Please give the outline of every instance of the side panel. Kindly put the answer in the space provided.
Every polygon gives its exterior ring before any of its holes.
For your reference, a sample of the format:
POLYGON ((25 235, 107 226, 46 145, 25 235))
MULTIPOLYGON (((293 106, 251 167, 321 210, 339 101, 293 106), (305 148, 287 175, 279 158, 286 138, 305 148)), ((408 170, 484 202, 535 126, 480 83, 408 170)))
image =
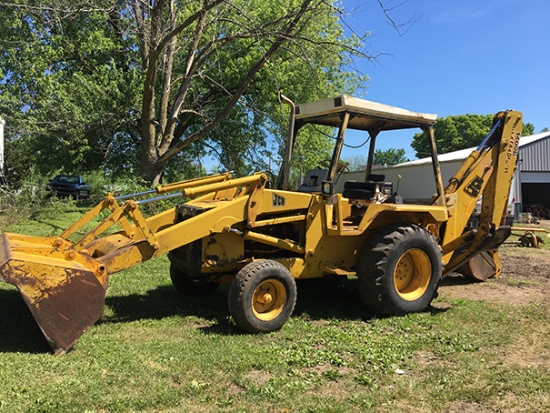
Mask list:
POLYGON ((201 273, 214 273, 230 271, 237 271, 245 261, 244 241, 242 237, 232 232, 222 232, 224 233, 212 234, 202 239, 202 266, 201 273))
POLYGON ((308 193, 304 193, 278 190, 269 189, 265 189, 258 194, 262 196, 259 196, 255 198, 251 197, 251 204, 252 208, 257 208, 260 213, 257 216, 271 214, 289 214, 301 210, 308 209, 312 201, 313 195, 308 193))

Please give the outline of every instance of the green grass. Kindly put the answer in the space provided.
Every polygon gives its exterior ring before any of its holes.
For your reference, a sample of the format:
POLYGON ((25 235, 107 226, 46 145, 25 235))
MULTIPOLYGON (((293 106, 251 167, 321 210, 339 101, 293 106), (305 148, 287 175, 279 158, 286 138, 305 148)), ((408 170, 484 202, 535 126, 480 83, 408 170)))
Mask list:
MULTIPOLYGON (((451 305, 435 306, 431 311, 399 317, 378 318, 360 304, 352 280, 339 284, 316 281, 298 283, 298 302, 294 315, 281 331, 262 335, 243 334, 234 325, 227 312, 227 288, 223 287, 208 297, 182 297, 170 285, 167 259, 163 257, 111 276, 104 317, 87 331, 68 354, 57 357, 52 355, 40 331, 18 293, 12 286, 0 284, 0 412, 335 412, 497 412, 542 412, 550 405, 549 330, 549 310, 547 306, 532 304, 521 307, 467 300, 444 300, 451 305)), ((73 222, 80 211, 71 211, 67 215, 9 229, 17 232, 49 235, 56 228, 73 222)))

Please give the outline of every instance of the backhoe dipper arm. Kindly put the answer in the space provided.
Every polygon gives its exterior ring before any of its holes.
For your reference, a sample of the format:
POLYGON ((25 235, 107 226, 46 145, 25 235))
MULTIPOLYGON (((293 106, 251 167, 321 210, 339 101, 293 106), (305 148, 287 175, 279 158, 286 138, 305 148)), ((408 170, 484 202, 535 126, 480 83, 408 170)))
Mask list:
MULTIPOLYGON (((442 242, 444 257, 445 273, 450 272, 482 252, 495 250, 510 235, 510 228, 501 226, 505 220, 512 179, 516 169, 519 140, 522 132, 522 113, 510 110, 497 113, 494 118, 492 129, 477 149, 472 152, 458 171, 450 180, 444 192, 445 202, 449 210, 449 219, 444 229, 442 242), (478 231, 465 231, 468 221, 474 210, 477 202, 483 195, 478 231)), ((496 252, 491 254, 495 262, 494 275, 498 275, 501 269, 496 252)))

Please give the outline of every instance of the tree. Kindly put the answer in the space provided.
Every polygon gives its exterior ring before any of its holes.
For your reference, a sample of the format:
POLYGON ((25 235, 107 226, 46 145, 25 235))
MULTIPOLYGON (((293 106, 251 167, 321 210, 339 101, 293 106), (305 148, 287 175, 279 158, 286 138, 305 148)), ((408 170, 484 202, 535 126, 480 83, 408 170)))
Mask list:
POLYGON ((0 4, 1 41, 4 53, 0 54, 0 81, 6 88, 0 95, 0 107, 14 128, 9 139, 26 139, 38 159, 48 159, 69 169, 107 167, 112 171, 138 172, 147 181, 157 183, 170 166, 196 159, 197 154, 210 153, 229 169, 244 170, 246 161, 261 159, 273 131, 279 132, 286 120, 277 104, 276 93, 281 88, 294 99, 302 101, 353 90, 363 79, 343 70, 352 56, 359 54, 360 41, 355 36, 344 38, 339 11, 330 0, 274 0, 268 4, 243 0, 167 0, 137 1, 94 0, 80 3, 67 0, 36 0, 0 4))
POLYGON ((405 162, 408 160, 405 156, 405 150, 401 148, 399 149, 394 148, 390 148, 386 150, 382 150, 378 149, 374 151, 373 165, 394 165, 405 162))
POLYGON ((347 164, 347 169, 351 172, 355 172, 364 171, 367 163, 367 160, 365 156, 361 155, 351 155, 342 160, 347 164))
POLYGON ((523 124, 522 135, 523 136, 529 136, 535 134, 535 127, 532 123, 526 122, 528 123, 523 124))
MULTIPOLYGON (((466 114, 466 115, 451 116, 437 119, 433 125, 438 153, 442 154, 479 145, 490 129, 492 124, 493 116, 489 115, 466 114)), ((425 157, 430 155, 429 138, 422 132, 414 135, 411 145, 416 152, 416 156, 419 158, 425 157)))
MULTIPOLYGON (((0 111, 7 116, 6 138, 14 150, 10 153, 20 152, 44 174, 60 168, 70 172, 99 169, 105 165, 105 156, 112 153, 110 146, 135 128, 135 103, 139 101, 141 74, 135 65, 132 51, 119 42, 114 29, 105 24, 105 14, 113 9, 101 8, 107 1, 87 7, 91 2, 73 5, 69 2, 25 1, 0 6, 0 42, 2 49, 0 56, 0 111)), ((7 167, 11 165, 9 151, 6 155, 7 167)), ((126 165, 132 156, 126 155, 126 165)))
MULTIPOLYGON (((468 114, 464 115, 450 116, 444 118, 440 118, 435 121, 433 126, 438 153, 442 154, 464 149, 478 146, 490 130, 493 122, 493 114, 485 115, 468 114)), ((422 132, 414 135, 411 145, 416 152, 416 156, 419 158, 425 157, 430 155, 429 138, 422 132)), ((534 134, 534 125, 530 123, 523 124, 522 137, 534 134)))

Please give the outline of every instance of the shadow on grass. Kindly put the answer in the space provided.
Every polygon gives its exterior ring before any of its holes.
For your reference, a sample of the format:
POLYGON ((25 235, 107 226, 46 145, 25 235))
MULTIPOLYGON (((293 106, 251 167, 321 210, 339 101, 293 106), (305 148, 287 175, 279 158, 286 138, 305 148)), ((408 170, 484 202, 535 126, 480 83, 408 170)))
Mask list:
MULTIPOLYGON (((172 286, 165 285, 149 291, 143 295, 114 296, 107 298, 106 303, 115 314, 103 317, 100 323, 111 323, 137 321, 144 319, 159 319, 172 316, 194 316, 208 320, 213 324, 212 329, 219 333, 226 333, 231 334, 238 331, 230 321, 227 301, 228 287, 222 286, 211 294, 196 296, 179 295, 172 286)), ((352 281, 348 280, 341 281, 331 280, 304 280, 297 283, 298 293, 297 303, 292 317, 302 317, 313 320, 327 319, 334 318, 355 320, 360 319, 369 320, 373 315, 361 303, 352 281)))
MULTIPOLYGON (((219 334, 226 335, 243 334, 230 319, 227 304, 228 286, 222 286, 212 294, 195 296, 180 295, 171 285, 162 285, 144 294, 133 294, 122 296, 107 296, 106 304, 113 314, 105 315, 96 324, 115 324, 149 319, 156 320, 174 316, 188 317, 192 316, 208 320, 209 325, 199 328, 207 334, 219 334)), ((374 318, 383 318, 367 309, 361 301, 353 280, 336 280, 314 279, 312 280, 301 280, 297 283, 298 291, 297 303, 292 316, 314 321, 331 319, 368 321, 374 318)), ((14 352, 43 353, 51 351, 40 330, 18 292, 14 290, 0 290, 0 311, 3 316, 0 320, 0 352, 14 352)), ((434 315, 447 310, 430 307, 427 311, 434 315)))
MULTIPOLYGON (((374 318, 379 319, 395 317, 376 313, 365 306, 360 297, 356 285, 356 280, 350 279, 331 279, 327 280, 323 279, 313 279, 309 280, 303 280, 298 283, 298 299, 294 315, 316 320, 330 319, 353 320, 361 320, 367 322, 374 318)), ((424 312, 434 315, 447 311, 448 309, 437 308, 430 306, 424 312)))
POLYGON ((63 227, 47 221, 41 220, 37 217, 33 217, 33 221, 37 222, 37 223, 49 228, 49 234, 59 234, 66 230, 68 226, 67 227, 63 227))
POLYGON ((195 316, 219 323, 225 322, 227 315, 227 288, 222 286, 214 292, 206 295, 197 295, 193 296, 180 294, 170 285, 163 285, 149 291, 145 294, 134 294, 123 296, 111 296, 106 298, 106 304, 112 310, 113 315, 105 316, 97 323, 114 323, 129 322, 147 319, 160 319, 173 316, 195 316))
POLYGON ((367 309, 362 302, 355 284, 355 280, 339 278, 330 278, 326 279, 319 279, 299 280, 297 284, 298 288, 298 298, 295 310, 293 315, 315 320, 329 319, 360 320, 367 321, 377 315, 367 309))
POLYGON ((51 352, 51 348, 47 343, 41 331, 28 308, 17 290, 0 290, 0 352, 19 352, 35 354, 51 352))

